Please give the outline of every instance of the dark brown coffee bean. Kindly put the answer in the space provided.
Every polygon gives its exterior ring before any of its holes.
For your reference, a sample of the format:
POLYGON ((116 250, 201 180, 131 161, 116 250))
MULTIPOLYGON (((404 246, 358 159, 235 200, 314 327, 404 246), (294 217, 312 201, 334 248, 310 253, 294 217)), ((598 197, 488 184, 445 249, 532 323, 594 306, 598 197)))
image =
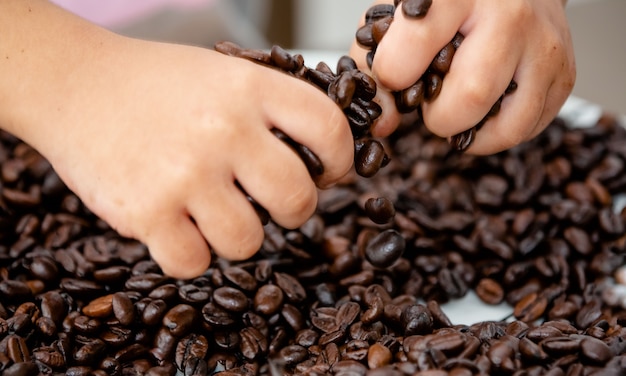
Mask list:
POLYGON ((430 66, 434 71, 443 76, 449 71, 456 48, 454 46, 452 42, 449 42, 445 47, 441 49, 435 57, 430 66))
POLYGON ((200 305, 206 303, 211 297, 212 289, 208 287, 201 287, 194 284, 186 284, 178 287, 178 296, 182 302, 194 305, 200 305))
POLYGON ((404 252, 406 247, 406 242, 403 236, 395 230, 385 230, 370 240, 365 250, 365 257, 372 265, 383 268, 391 266, 404 252))
POLYGON ((214 291, 213 296, 214 301, 220 306, 225 309, 232 312, 242 312, 248 309, 249 304, 248 299, 244 293, 237 289, 230 287, 225 286, 219 288, 214 291))
POLYGON ((441 91, 443 83, 442 77, 436 73, 432 72, 426 74, 423 79, 424 81, 425 91, 424 96, 425 100, 429 102, 435 100, 438 96, 441 91))
POLYGON ((401 3, 403 13, 408 17, 415 18, 423 18, 427 13, 432 3, 432 0, 403 0, 401 3))
POLYGON ((591 337, 587 337, 581 341, 580 345, 581 353, 585 358, 589 360, 595 364, 604 365, 615 355, 604 341, 591 337))
POLYGON ((366 201, 364 209, 369 218, 375 223, 379 224, 383 224, 387 223, 392 220, 395 215, 395 208, 392 203, 388 198, 382 197, 376 198, 371 198, 366 201))
POLYGON ((470 147, 474 140, 476 135, 476 128, 474 127, 463 132, 453 136, 450 139, 450 143, 452 147, 458 151, 465 151, 470 147))
POLYGON ((399 112, 403 113, 407 113, 411 112, 415 110, 421 105, 424 100, 425 92, 425 85, 424 81, 420 79, 416 83, 405 89, 399 92, 395 93, 395 100, 396 106, 399 112))
POLYGON ((106 344, 102 340, 98 339, 92 339, 87 342, 78 348, 74 355, 74 358, 77 363, 83 365, 87 365, 92 364, 103 355, 106 348, 106 344))
POLYGON ((367 23, 362 26, 357 30, 356 35, 356 40, 358 44, 362 47, 367 48, 374 48, 377 44, 374 39, 373 34, 373 23, 367 23))
POLYGON ((580 339, 564 336, 559 337, 550 337, 543 340, 540 343, 541 348, 548 354, 555 357, 560 357, 573 354, 580 350, 581 345, 581 341, 580 339))
POLYGON ((122 292, 116 292, 111 299, 111 305, 113 313, 116 319, 123 325, 130 325, 134 321, 135 315, 135 311, 133 303, 126 293, 122 292))
POLYGON ((303 301, 307 295, 305 290, 299 281, 289 274, 276 272, 278 273, 274 273, 275 282, 282 290, 289 301, 296 303, 303 301))
POLYGON ((272 63, 282 70, 287 71, 294 71, 297 67, 297 62, 294 57, 281 47, 277 45, 273 45, 270 51, 270 56, 272 63))
POLYGON ((352 101, 354 94, 356 90, 356 83, 351 72, 352 71, 343 71, 329 86, 328 91, 328 95, 342 110, 348 108, 348 107, 352 101))
POLYGON ((178 304, 167 311, 162 320, 163 326, 168 328, 172 334, 177 337, 181 337, 187 335, 192 330, 196 323, 198 318, 198 311, 193 307, 186 304, 178 304))
POLYGON ((389 28, 393 19, 393 16, 388 16, 377 20, 372 23, 372 37, 375 44, 377 45, 379 44, 389 28))
POLYGON ((549 358, 547 354, 543 351, 541 347, 532 341, 527 338, 521 338, 519 342, 519 350, 521 355, 526 359, 532 362, 541 363, 546 362, 549 358))
POLYGON ((405 334, 406 335, 424 334, 428 333, 432 330, 433 320, 432 316, 426 307, 420 304, 406 306, 402 313, 402 318, 405 334))
POLYGON ((245 358, 249 359, 253 359, 266 353, 268 349, 268 342, 266 337, 254 327, 248 327, 241 330, 240 334, 241 338, 241 343, 240 347, 241 353, 245 358))
POLYGON ((11 360, 15 363, 29 362, 31 358, 30 352, 26 341, 23 337, 16 335, 11 334, 7 337, 6 348, 6 353, 11 360))
POLYGON ((36 364, 32 362, 19 362, 12 365, 3 370, 2 376, 34 376, 38 375, 40 370, 36 364))
POLYGON ((377 4, 372 6, 366 11, 365 18, 365 23, 368 24, 373 22, 379 19, 391 16, 393 16, 395 11, 395 6, 390 4, 377 4))
POLYGON ((268 284, 260 287, 257 292, 254 298, 254 305, 255 311, 263 314, 268 316, 273 314, 277 312, 281 308, 283 301, 283 291, 279 287, 275 285, 268 284))
POLYGON ((307 349, 299 345, 290 345, 281 349, 278 354, 279 358, 284 365, 290 366, 294 365, 303 361, 308 357, 307 349))
POLYGON ((102 324, 100 320, 88 317, 89 316, 79 315, 73 319, 72 324, 75 329, 79 332, 85 334, 92 334, 100 330, 102 324))
POLYGON ((257 288, 257 283, 256 279, 252 275, 242 268, 233 266, 224 270, 224 277, 232 283, 237 287, 247 291, 255 291, 257 288))
POLYGON ((339 58, 337 65, 336 73, 339 77, 343 72, 350 72, 355 70, 358 69, 357 65, 354 59, 348 55, 344 55, 339 58))
MULTIPOLYGON (((310 175, 315 178, 323 174, 324 170, 323 164, 319 158, 307 147, 303 145, 299 144, 294 141, 288 136, 283 132, 275 128, 270 131, 278 138, 289 145, 294 149, 305 164, 310 175)), ((259 214, 264 214, 265 209, 261 209, 259 214)), ((263 219, 265 216, 260 217, 263 219)))
POLYGON ((161 323, 163 317, 167 311, 168 307, 166 302, 159 299, 155 299, 148 302, 142 312, 141 319, 144 324, 150 326, 156 325, 161 323))
POLYGON ((494 305, 498 304, 502 302, 504 298, 504 291, 501 285, 494 280, 490 278, 482 278, 476 287, 476 293, 479 298, 485 303, 494 305))
POLYGON ((537 319, 543 315, 547 307, 548 303, 546 298, 536 293, 529 294, 516 304, 514 310, 514 316, 518 319, 525 322, 531 322, 537 319))
POLYGON ((367 139, 355 156, 355 168, 357 173, 361 176, 370 178, 375 175, 383 165, 387 156, 381 142, 373 139, 367 139))

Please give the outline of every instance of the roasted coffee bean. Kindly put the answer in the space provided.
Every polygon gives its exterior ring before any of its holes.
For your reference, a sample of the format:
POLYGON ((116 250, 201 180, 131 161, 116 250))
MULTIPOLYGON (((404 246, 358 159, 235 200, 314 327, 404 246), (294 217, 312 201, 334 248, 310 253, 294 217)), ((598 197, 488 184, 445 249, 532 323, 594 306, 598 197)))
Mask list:
POLYGON ((393 16, 395 11, 395 6, 388 4, 377 4, 372 6, 366 11, 365 18, 365 23, 368 24, 385 17, 393 16))
POLYGON ((441 90, 443 83, 443 78, 436 73, 432 72, 426 74, 423 79, 425 88, 424 97, 425 101, 429 102, 435 100, 438 96, 441 90))
POLYGON ((133 303, 126 293, 122 292, 116 292, 111 299, 111 305, 113 313, 115 317, 121 324, 126 325, 130 325, 134 321, 135 315, 135 311, 133 303))
POLYGON ((373 222, 379 224, 383 224, 387 223, 392 220, 395 215, 395 208, 392 203, 388 198, 382 197, 376 198, 371 198, 367 200, 364 207, 367 215, 373 222))
POLYGON ((470 147, 474 140, 476 136, 476 129, 477 128, 473 127, 463 132, 455 135, 450 138, 450 143, 453 148, 459 151, 464 151, 470 147))
POLYGON ((443 47, 435 57, 432 62, 430 66, 431 69, 443 76, 448 73, 454 55, 456 51, 456 49, 453 44, 453 42, 449 42, 444 48, 443 47))
POLYGON ((531 322, 537 319, 543 315, 547 307, 548 303, 546 298, 536 293, 532 293, 524 297, 520 302, 515 305, 514 313, 515 317, 522 321, 527 322, 531 322))
POLYGON ((415 110, 421 105, 424 100, 425 96, 425 85, 424 81, 420 79, 416 83, 409 87, 405 89, 395 93, 395 100, 396 106, 399 112, 403 113, 407 113, 411 112, 415 110))
POLYGON ((240 333, 241 337, 241 342, 240 347, 241 353, 245 358, 249 359, 253 359, 266 353, 268 349, 268 345, 267 338, 260 332, 256 328, 252 327, 248 327, 243 329, 240 333))
POLYGON ((344 71, 338 75, 338 77, 329 85, 328 92, 328 96, 343 110, 347 108, 352 101, 356 88, 356 84, 351 72, 352 71, 344 71))
POLYGON ((305 290, 299 281, 289 274, 276 272, 278 273, 274 273, 275 283, 281 288, 288 300, 295 303, 299 303, 305 299, 307 295, 305 290))
POLYGON ((360 176, 367 177, 371 177, 375 175, 386 162, 387 155, 381 142, 374 139, 367 139, 362 146, 356 153, 355 158, 355 167, 356 171, 360 176))
POLYGON ((402 0, 401 4, 403 13, 408 17, 415 18, 421 18, 425 17, 432 3, 432 0, 402 0))
POLYGON ((248 299, 243 292, 234 288, 225 286, 219 288, 214 291, 213 296, 214 301, 220 306, 225 309, 232 312, 242 312, 248 309, 249 304, 248 299))
POLYGON ((29 362, 31 358, 30 352, 26 341, 22 336, 12 334, 7 337, 6 346, 6 353, 13 363, 29 362))
POLYGON ((383 268, 391 266, 404 252, 406 247, 406 242, 403 236, 395 230, 385 230, 370 240, 365 250, 365 257, 372 265, 383 268))
MULTIPOLYGON (((356 35, 356 40, 358 44, 362 47, 369 48, 374 48, 377 44, 374 39, 373 32, 373 23, 367 23, 362 26, 357 30, 356 35)), ((370 62, 367 64, 371 66, 370 62)))
POLYGON ((197 310, 192 306, 185 304, 178 304, 167 311, 163 318, 162 322, 163 326, 168 328, 172 334, 177 337, 181 337, 191 332, 197 322, 198 316, 197 310))
POLYGON ((142 312, 141 319, 144 324, 150 326, 156 325, 160 323, 168 308, 167 303, 164 301, 159 299, 155 299, 148 302, 142 312))
POLYGON ((393 16, 389 16, 376 20, 372 25, 372 38, 375 44, 379 44, 389 28, 393 19, 393 16))
POLYGON ((255 291, 257 288, 257 282, 255 278, 249 273, 245 269, 238 267, 234 266, 228 268, 224 270, 224 277, 232 283, 237 287, 249 291, 255 291))
MULTIPOLYGON (((314 178, 323 174, 324 170, 323 164, 322 164, 320 159, 307 147, 303 145, 299 144, 294 141, 288 136, 283 132, 275 128, 270 131, 278 138, 292 147, 298 154, 305 164, 308 170, 310 175, 314 178)), ((261 208, 261 212, 266 209, 261 208)))
POLYGON ((502 302, 504 298, 504 291, 500 285, 494 280, 490 278, 482 278, 476 287, 476 293, 479 298, 485 303, 494 305, 498 304, 502 302))
POLYGON ((265 315, 269 316, 279 311, 282 305, 283 301, 284 294, 280 287, 273 285, 267 284, 259 288, 254 298, 254 307, 256 311, 265 315))

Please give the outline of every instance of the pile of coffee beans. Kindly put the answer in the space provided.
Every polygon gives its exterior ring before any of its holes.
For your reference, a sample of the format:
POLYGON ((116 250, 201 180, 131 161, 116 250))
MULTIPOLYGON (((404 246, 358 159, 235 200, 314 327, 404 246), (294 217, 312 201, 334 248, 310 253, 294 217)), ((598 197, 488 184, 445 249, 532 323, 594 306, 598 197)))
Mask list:
POLYGON ((79 199, 66 188, 47 161, 32 148, 6 133, 0 133, 0 371, 6 376, 17 375, 411 375, 421 372, 427 375, 622 375, 626 369, 626 314, 622 287, 626 246, 626 210, 614 209, 614 197, 626 189, 626 131, 608 116, 589 129, 571 129, 559 118, 534 140, 498 155, 476 157, 456 152, 446 141, 432 136, 420 123, 402 127, 388 140, 389 164, 368 180, 353 173, 338 186, 322 192, 317 213, 298 230, 286 230, 269 221, 265 227, 266 239, 258 254, 246 261, 232 262, 217 258, 201 277, 177 281, 164 275, 142 244, 121 237, 85 208, 79 199), (510 303, 514 316, 466 325, 450 322, 443 304, 471 291, 487 304, 510 303), (374 223, 366 211, 377 212, 380 220, 374 223))
MULTIPOLYGON (((421 117, 421 105, 425 102, 434 101, 440 93, 445 75, 449 72, 455 52, 460 46, 464 38, 463 34, 457 33, 453 39, 439 51, 424 74, 412 85, 400 91, 394 93, 397 110, 402 113, 416 112, 421 117)), ((365 16, 365 24, 356 31, 356 41, 360 46, 369 50, 366 59, 367 64, 371 69, 377 47, 393 21, 397 6, 401 6, 403 15, 412 19, 420 19, 426 16, 432 2, 431 0, 404 0, 394 2, 394 4, 377 4, 368 9, 365 16)), ((464 151, 471 145, 477 132, 489 118, 496 116, 500 110, 503 97, 512 93, 517 89, 516 81, 511 81, 508 87, 481 121, 473 127, 457 135, 452 136, 448 142, 458 151, 464 151)))

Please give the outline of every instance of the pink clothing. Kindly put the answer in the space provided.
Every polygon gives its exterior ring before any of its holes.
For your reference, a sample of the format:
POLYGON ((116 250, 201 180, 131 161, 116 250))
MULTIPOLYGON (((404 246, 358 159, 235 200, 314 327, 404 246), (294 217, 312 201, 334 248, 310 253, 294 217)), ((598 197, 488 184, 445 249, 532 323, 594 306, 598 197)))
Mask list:
POLYGON ((51 0, 51 1, 68 10, 96 24, 106 27, 113 27, 122 26, 131 23, 136 20, 152 15, 160 11, 168 9, 189 10, 206 6, 216 0, 51 0))

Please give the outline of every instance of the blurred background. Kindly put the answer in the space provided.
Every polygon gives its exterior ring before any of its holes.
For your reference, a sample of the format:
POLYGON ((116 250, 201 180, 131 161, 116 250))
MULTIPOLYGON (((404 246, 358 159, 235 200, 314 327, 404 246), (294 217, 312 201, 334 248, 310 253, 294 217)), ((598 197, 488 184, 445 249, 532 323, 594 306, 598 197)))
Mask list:
MULTIPOLYGON (((230 40, 248 48, 270 48, 274 43, 290 49, 302 51, 327 52, 330 57, 347 52, 362 14, 372 4, 373 0, 135 0, 53 0, 61 5, 84 17, 120 33, 141 38, 176 42, 210 47, 218 40, 230 40), (120 7, 127 11, 125 17, 115 16, 120 7)), ((576 52, 578 75, 574 95, 598 104, 608 111, 626 116, 626 0, 569 0, 567 10, 576 52)))

